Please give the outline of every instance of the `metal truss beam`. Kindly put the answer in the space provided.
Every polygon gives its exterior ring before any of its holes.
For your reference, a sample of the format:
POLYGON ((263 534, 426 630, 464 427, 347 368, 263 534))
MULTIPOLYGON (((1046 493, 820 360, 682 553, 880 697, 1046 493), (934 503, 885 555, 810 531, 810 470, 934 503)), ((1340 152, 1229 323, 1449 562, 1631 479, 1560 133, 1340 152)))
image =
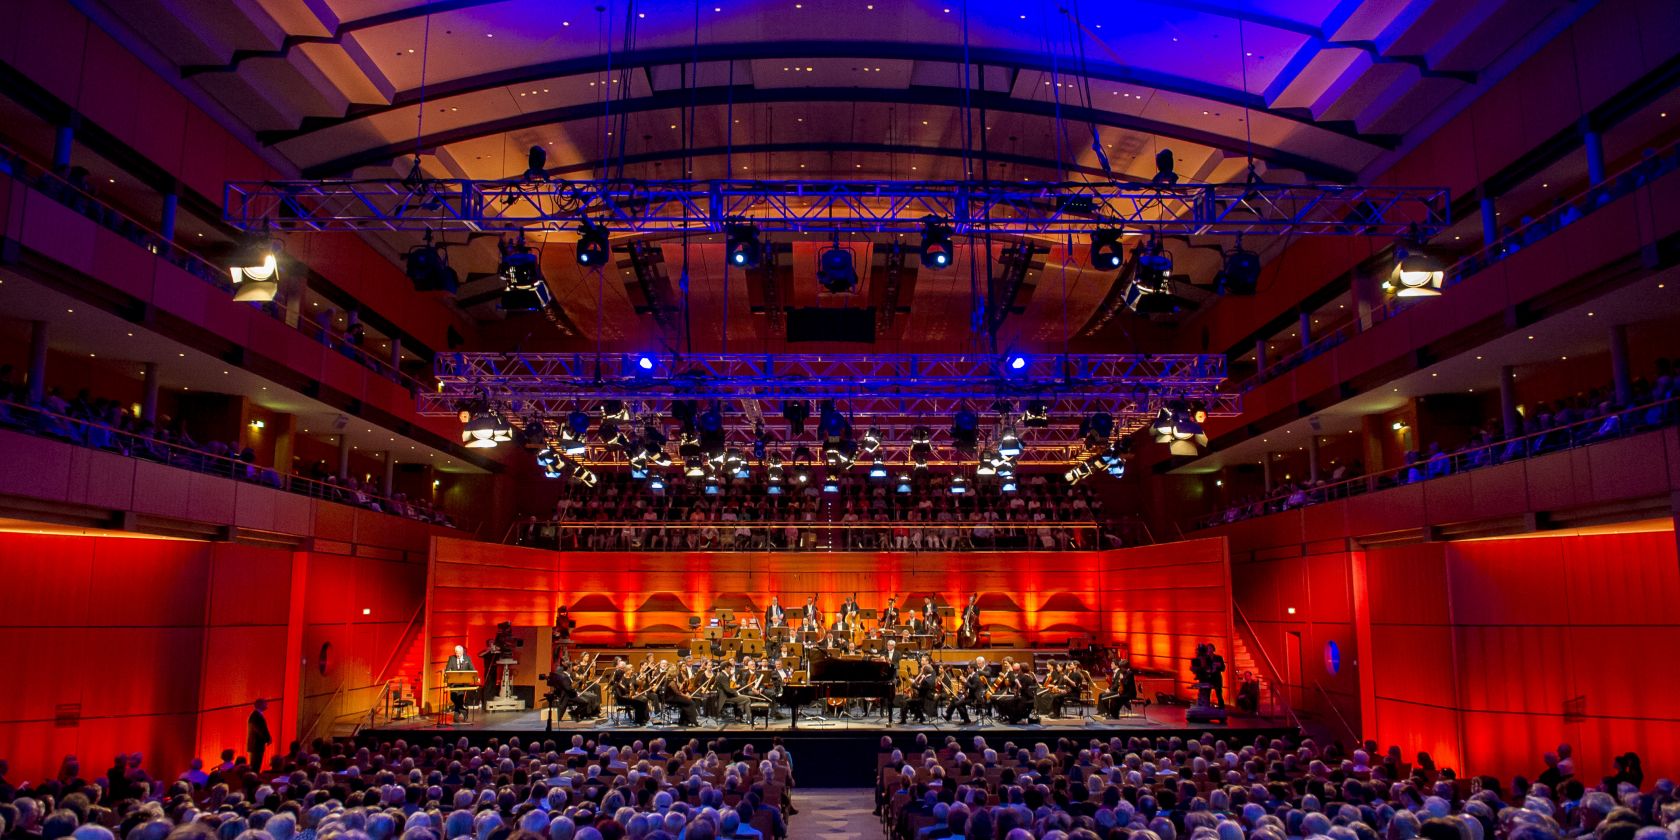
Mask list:
POLYGON ((1330 185, 1039 183, 883 181, 651 181, 629 180, 508 182, 456 179, 429 181, 418 187, 393 178, 373 180, 228 182, 224 195, 224 219, 241 230, 310 231, 449 231, 504 232, 533 229, 570 230, 584 215, 616 232, 720 231, 727 219, 748 219, 766 233, 917 233, 929 214, 948 220, 959 234, 1062 235, 1114 227, 1172 235, 1319 235, 1400 236, 1413 231, 1429 236, 1450 224, 1450 194, 1445 188, 1330 185))
MULTIPOLYGON (((725 444, 750 449, 761 427, 784 451, 802 444, 816 448, 820 414, 814 407, 803 434, 796 435, 777 404, 761 405, 764 400, 831 400, 852 422, 854 437, 873 427, 882 434, 882 457, 890 463, 905 462, 912 429, 925 425, 933 434, 933 462, 973 462, 955 447, 949 434, 952 415, 965 406, 981 414, 980 440, 995 442, 1005 425, 1013 424, 1030 448, 1026 463, 1065 463, 1080 458, 1086 449, 1080 422, 1095 412, 1112 414, 1118 435, 1142 429, 1166 403, 1183 398, 1204 406, 1210 416, 1236 416, 1241 410, 1239 395, 1217 391, 1227 372, 1223 355, 1081 355, 1032 357, 1021 370, 1005 370, 1000 359, 978 355, 709 355, 678 358, 658 357, 652 371, 642 371, 633 355, 463 353, 439 355, 435 367, 439 388, 418 394, 421 415, 454 417, 463 406, 489 404, 525 422, 544 422, 556 433, 559 421, 572 411, 583 410, 598 424, 601 400, 621 400, 633 417, 618 424, 636 432, 650 424, 672 436, 672 403, 681 400, 723 404, 725 444), (1019 419, 1027 401, 1042 400, 1048 409, 1047 425, 1028 428, 1019 419), (1005 415, 992 410, 1000 398, 1010 404, 1005 415)), ((589 461, 608 464, 623 458, 598 442, 592 444, 589 461)))

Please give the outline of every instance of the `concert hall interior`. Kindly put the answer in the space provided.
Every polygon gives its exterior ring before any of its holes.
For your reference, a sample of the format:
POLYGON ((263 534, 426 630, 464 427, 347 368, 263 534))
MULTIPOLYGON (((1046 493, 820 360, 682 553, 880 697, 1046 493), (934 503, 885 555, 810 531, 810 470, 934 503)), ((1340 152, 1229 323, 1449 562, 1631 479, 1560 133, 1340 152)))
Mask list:
POLYGON ((0 0, 0 646, 15 658, 0 696, 0 840, 317 840, 591 840, 880 834, 884 840, 1524 840, 1680 838, 1680 672, 1680 343, 1680 11, 1674 0, 1150 0, 1113 4, 897 0, 0 0))

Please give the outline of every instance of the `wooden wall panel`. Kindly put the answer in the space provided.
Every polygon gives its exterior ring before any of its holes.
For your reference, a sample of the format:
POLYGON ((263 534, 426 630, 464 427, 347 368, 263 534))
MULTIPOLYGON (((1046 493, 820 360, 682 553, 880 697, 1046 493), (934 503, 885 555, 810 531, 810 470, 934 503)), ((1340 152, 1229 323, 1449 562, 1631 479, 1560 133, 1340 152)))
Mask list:
POLYGON ((714 553, 563 553, 438 538, 434 543, 429 592, 427 671, 434 674, 456 643, 476 653, 502 619, 524 627, 548 627, 558 606, 567 605, 579 626, 573 637, 585 644, 676 644, 688 639, 687 617, 725 607, 760 614, 773 594, 791 611, 813 596, 825 615, 832 615, 847 595, 854 593, 865 608, 879 608, 890 595, 905 609, 919 607, 924 597, 959 608, 969 593, 979 593, 983 622, 997 646, 1059 646, 1075 636, 1130 644, 1141 666, 1188 672, 1185 663, 1197 641, 1213 641, 1229 653, 1229 580, 1223 539, 1105 552, 1070 552, 1049 554, 931 553, 734 554, 714 553))

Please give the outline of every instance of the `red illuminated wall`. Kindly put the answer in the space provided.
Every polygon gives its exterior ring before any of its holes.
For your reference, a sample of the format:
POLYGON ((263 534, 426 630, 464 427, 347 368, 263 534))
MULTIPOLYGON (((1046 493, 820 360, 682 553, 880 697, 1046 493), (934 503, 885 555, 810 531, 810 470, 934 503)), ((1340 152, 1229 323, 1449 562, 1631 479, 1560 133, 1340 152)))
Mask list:
POLYGON ((1673 531, 1611 535, 1532 538, 1421 545, 1369 551, 1371 657, 1375 699, 1372 731, 1384 744, 1399 743, 1408 754, 1427 749, 1444 765, 1505 777, 1539 772, 1541 754, 1566 741, 1575 747, 1577 774, 1590 784, 1609 772, 1612 756, 1631 750, 1641 753, 1648 779, 1680 773, 1680 726, 1672 707, 1680 682, 1671 664, 1680 640, 1680 574, 1673 531))
POLYGON ((66 753, 79 756, 84 774, 102 771, 116 752, 143 751, 153 774, 171 778, 195 755, 210 757, 229 747, 244 753, 245 721, 255 697, 269 699, 268 719, 280 748, 296 735, 299 718, 308 723, 329 698, 333 715, 360 716, 375 693, 370 674, 390 660, 399 635, 418 610, 423 590, 421 564, 195 541, 0 533, 0 647, 17 658, 14 678, 0 694, 0 756, 10 760, 14 781, 51 774, 66 753), (329 640, 335 650, 322 674, 317 652, 329 640))
POLYGON ((675 643, 688 639, 687 617, 724 607, 760 614, 773 593, 791 611, 812 594, 828 616, 854 591, 865 608, 877 608, 891 595, 903 606, 919 606, 927 594, 958 607, 970 592, 980 592, 983 620, 995 646, 1063 646, 1071 635, 1130 645, 1139 667, 1177 670, 1188 680, 1186 663, 1197 641, 1214 641, 1229 653, 1229 585, 1223 538, 1105 552, 1025 553, 811 553, 566 553, 439 538, 434 541, 427 625, 428 673, 434 676, 456 643, 475 653, 503 619, 522 627, 549 627, 557 606, 567 605, 579 626, 574 637, 584 644, 675 643))

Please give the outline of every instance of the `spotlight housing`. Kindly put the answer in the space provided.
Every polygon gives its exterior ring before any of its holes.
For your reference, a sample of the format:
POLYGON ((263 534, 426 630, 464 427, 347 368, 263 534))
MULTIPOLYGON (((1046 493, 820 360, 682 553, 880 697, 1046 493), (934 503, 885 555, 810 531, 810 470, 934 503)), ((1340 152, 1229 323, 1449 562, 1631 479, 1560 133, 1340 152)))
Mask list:
POLYGON ((870 469, 867 476, 872 479, 883 479, 889 476, 883 461, 878 455, 873 461, 870 469))
POLYGON ((423 243, 412 248, 405 254, 405 273, 418 292, 439 291, 453 294, 458 291, 459 275, 449 264, 447 250, 443 244, 433 244, 431 231, 426 231, 423 243))
POLYGON ((273 300, 278 292, 280 274, 278 261, 281 250, 279 241, 262 234, 251 239, 236 256, 229 270, 234 288, 233 300, 237 302, 268 302, 273 300))
POLYGON ((609 250, 608 231, 604 226, 598 225, 585 218, 580 222, 578 239, 575 256, 577 264, 587 267, 597 267, 605 265, 609 258, 609 250))
POLYGON ((948 488, 950 493, 954 495, 965 495, 968 490, 968 480, 959 474, 952 479, 948 488))
POLYGON ((995 453, 1005 459, 1012 459, 1019 456, 1023 450, 1022 442, 1013 427, 1005 429, 1001 436, 995 453))
POLYGON ((951 226, 943 220, 935 216, 929 215, 923 221, 920 263, 923 267, 932 270, 940 270, 950 267, 954 261, 954 251, 951 226))
POLYGON ((543 278, 536 254, 526 247, 522 233, 514 243, 503 242, 501 248, 501 262, 497 271, 505 284, 500 307, 507 312, 527 312, 545 310, 552 302, 551 292, 543 278))
POLYGON ((1249 296, 1255 294, 1262 266, 1260 258, 1258 254, 1243 247, 1240 235, 1234 249, 1226 252, 1223 267, 1215 276, 1215 288, 1218 294, 1236 296, 1249 296))
POLYGON ((834 294, 845 294, 854 291, 858 283, 858 276, 853 261, 853 254, 849 249, 841 248, 837 241, 831 246, 820 253, 817 280, 827 292, 834 294))
POLYGON ((1124 248, 1121 240, 1124 234, 1123 230, 1115 228, 1097 229, 1091 233, 1090 262, 1093 268, 1100 271, 1118 271, 1124 264, 1124 248))
POLYGON ((754 268, 761 264, 763 250, 759 231, 756 226, 744 223, 735 223, 725 226, 726 244, 726 260, 730 266, 740 268, 754 268))
POLYGON ((1438 259, 1415 243, 1407 243, 1396 247, 1396 261, 1390 279, 1382 285, 1396 297, 1408 298, 1440 296, 1444 278, 1444 267, 1438 259))
POLYGON ((1048 403, 1040 398, 1027 402, 1022 418, 1022 424, 1029 428, 1041 428, 1049 426, 1048 403))

